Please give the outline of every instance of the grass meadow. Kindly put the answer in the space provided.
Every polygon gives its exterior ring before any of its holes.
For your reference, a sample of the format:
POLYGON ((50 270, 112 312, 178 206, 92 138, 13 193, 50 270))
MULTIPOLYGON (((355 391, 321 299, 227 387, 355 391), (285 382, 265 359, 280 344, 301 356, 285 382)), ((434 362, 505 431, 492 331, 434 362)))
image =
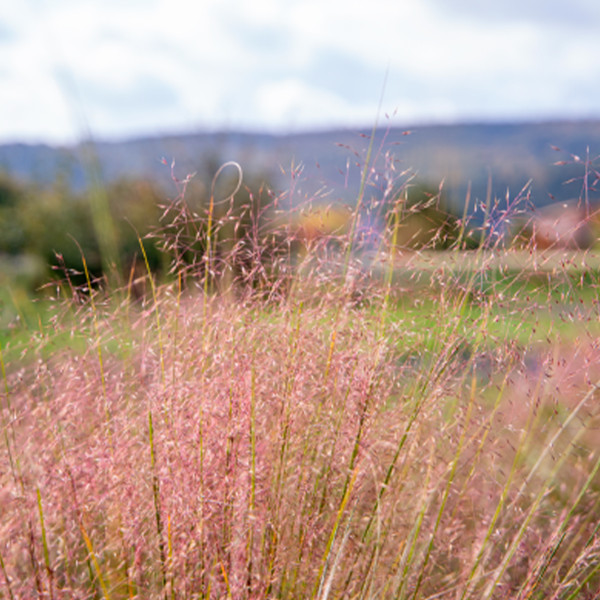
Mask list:
POLYGON ((360 220, 372 207, 368 191, 372 171, 365 166, 357 206, 345 228, 303 238, 286 222, 290 190, 233 211, 233 194, 192 210, 183 184, 177 197, 166 203, 155 233, 171 263, 170 275, 159 279, 143 267, 147 240, 140 240, 140 266, 119 280, 95 282, 86 268, 78 275, 65 270, 43 299, 43 318, 4 330, 1 349, 0 548, 0 597, 10 599, 457 599, 597 599, 600 586, 600 390, 600 271, 595 253, 502 244, 484 217, 478 248, 465 250, 469 227, 460 221, 457 235, 444 251, 406 249, 402 239, 410 180, 386 188, 385 223, 377 244, 361 250, 360 220))

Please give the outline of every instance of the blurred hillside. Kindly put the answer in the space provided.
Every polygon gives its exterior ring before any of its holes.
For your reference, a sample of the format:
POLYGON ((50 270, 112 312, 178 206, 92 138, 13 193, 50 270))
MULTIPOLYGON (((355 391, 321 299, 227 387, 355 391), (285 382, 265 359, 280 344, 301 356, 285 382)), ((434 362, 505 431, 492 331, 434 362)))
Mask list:
MULTIPOLYGON (((381 162, 386 151, 394 155, 400 168, 414 170, 419 180, 437 188, 443 179, 448 206, 460 214, 470 184, 472 201, 485 199, 490 181, 493 197, 504 199, 508 190, 512 198, 531 180, 531 201, 536 207, 581 196, 587 148, 592 159, 600 147, 600 121, 565 122, 535 123, 443 125, 415 127, 407 136, 405 130, 379 128, 374 148, 381 162)), ((287 189, 290 184, 290 165, 303 165, 300 194, 309 196, 319 191, 334 200, 352 201, 355 197, 368 142, 369 131, 334 130, 322 132, 286 135, 234 132, 204 133, 155 137, 115 142, 97 142, 93 144, 93 159, 99 166, 101 180, 107 184, 123 179, 144 179, 158 184, 169 195, 173 190, 170 169, 160 162, 175 163, 175 173, 180 179, 193 172, 205 173, 207 163, 216 164, 231 160, 239 161, 245 172, 263 176, 277 189, 287 189)), ((0 146, 0 171, 17 180, 36 183, 43 188, 59 179, 74 191, 80 191, 90 184, 90 154, 86 145, 56 148, 40 145, 11 144, 0 146)))
MULTIPOLYGON (((263 233, 277 227, 279 213, 288 215, 286 235, 295 239, 294 251, 345 230, 348 224, 348 206, 356 202, 370 142, 370 131, 335 131, 286 135, 233 132, 208 133, 82 144, 71 147, 17 144, 0 146, 0 283, 35 288, 47 282, 51 274, 82 283, 83 255, 94 277, 109 272, 120 272, 122 282, 136 277, 140 257, 139 237, 160 232, 146 243, 151 268, 166 271, 171 260, 187 263, 204 254, 207 236, 195 213, 206 214, 212 181, 221 164, 236 160, 243 168, 243 184, 231 202, 215 206, 215 235, 221 236, 216 255, 236 253, 234 268, 246 272, 252 227, 258 227, 263 233), (179 204, 170 202, 182 191, 181 181, 193 172, 197 174, 187 188, 185 213, 179 204), (187 230, 193 221, 193 234, 187 242, 175 229, 187 230), (310 209, 324 203, 326 211, 310 209), (178 241, 169 246, 169 237, 178 241)), ((410 183, 398 244, 404 248, 447 248, 460 236, 465 199, 469 196, 466 244, 478 244, 477 230, 487 210, 488 233, 495 240, 507 236, 525 246, 532 240, 541 246, 590 247, 598 238, 596 182, 600 177, 595 153, 600 146, 600 121, 508 124, 481 124, 419 127, 411 131, 379 128, 374 141, 359 231, 355 232, 365 250, 379 245, 391 201, 410 183), (488 196, 493 203, 485 210, 481 206, 488 196)), ((225 199, 235 186, 235 175, 230 169, 215 191, 217 199, 225 199)))

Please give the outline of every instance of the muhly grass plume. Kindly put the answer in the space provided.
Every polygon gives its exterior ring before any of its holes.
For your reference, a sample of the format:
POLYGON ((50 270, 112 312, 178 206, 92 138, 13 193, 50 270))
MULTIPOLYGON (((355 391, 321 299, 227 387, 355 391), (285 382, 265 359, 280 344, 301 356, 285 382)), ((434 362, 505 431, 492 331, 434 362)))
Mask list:
POLYGON ((203 214, 194 214, 182 203, 167 206, 164 214, 176 212, 166 245, 176 258, 176 282, 158 285, 147 275, 147 293, 136 303, 127 294, 88 290, 73 301, 72 314, 35 333, 20 358, 3 361, 0 552, 0 592, 4 598, 524 598, 592 598, 600 582, 598 519, 600 512, 598 415, 597 281, 589 269, 591 295, 572 279, 572 263, 530 282, 530 261, 545 262, 533 247, 516 272, 496 265, 516 254, 499 246, 434 258, 426 253, 410 253, 397 274, 398 232, 403 220, 400 201, 393 204, 388 229, 372 263, 345 245, 357 229, 353 225, 336 241, 316 239, 292 256, 291 242, 251 218, 238 239, 220 239, 234 204, 215 217, 213 198, 203 214))

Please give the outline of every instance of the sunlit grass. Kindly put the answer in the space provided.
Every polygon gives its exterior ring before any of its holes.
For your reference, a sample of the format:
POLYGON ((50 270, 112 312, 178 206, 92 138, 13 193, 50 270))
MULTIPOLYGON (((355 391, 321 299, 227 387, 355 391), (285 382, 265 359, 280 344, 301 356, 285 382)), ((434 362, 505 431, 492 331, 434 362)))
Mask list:
MULTIPOLYGON (((170 278, 160 283, 147 268, 144 294, 132 294, 132 282, 119 290, 89 280, 79 289, 64 282, 34 322, 3 329, 0 473, 0 592, 6 598, 231 598, 240 599, 592 598, 600 583, 600 541, 596 516, 600 507, 600 442, 597 404, 600 366, 597 264, 591 252, 560 259, 533 249, 527 253, 498 245, 475 251, 415 252, 402 247, 395 232, 385 230, 374 261, 353 237, 355 223, 340 234, 310 241, 294 239, 277 212, 258 217, 248 205, 245 224, 215 197, 203 212, 191 212, 183 196, 167 208, 159 234, 174 264, 170 278), (241 234, 224 241, 224 228, 241 234)), ((392 222, 399 223, 400 213, 392 202, 392 222)))

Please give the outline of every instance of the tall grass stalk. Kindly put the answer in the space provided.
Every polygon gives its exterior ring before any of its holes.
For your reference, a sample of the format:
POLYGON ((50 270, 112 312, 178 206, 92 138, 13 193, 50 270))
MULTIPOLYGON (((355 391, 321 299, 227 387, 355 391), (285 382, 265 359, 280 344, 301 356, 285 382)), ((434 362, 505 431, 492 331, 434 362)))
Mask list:
POLYGON ((357 475, 357 469, 354 469, 349 479, 344 486, 343 495, 337 512, 335 521, 326 544, 325 551, 321 559, 317 578, 312 598, 322 598, 321 594, 325 581, 325 577, 327 573, 327 568, 329 564, 333 546, 336 539, 339 527, 343 517, 345 516, 345 512, 357 475))
MULTIPOLYGON (((98 561, 93 544, 83 523, 83 521, 80 521, 79 525, 81 533, 88 551, 88 556, 94 569, 95 574, 105 600, 111 600, 111 594, 110 594, 106 583, 104 579, 102 569, 98 561)), ((89 578, 93 581, 93 577, 89 578)))
POLYGON ((248 517, 247 527, 248 531, 247 546, 247 572, 246 585, 249 598, 253 595, 253 569, 255 517, 256 483, 256 374, 254 358, 252 356, 251 373, 249 431, 248 433, 250 461, 249 462, 249 488, 247 513, 248 517))
POLYGON ((161 378, 164 387, 166 384, 166 373, 164 355, 163 336, 160 315, 160 311, 153 274, 149 264, 148 257, 142 240, 138 235, 138 240, 142 253, 150 285, 155 316, 158 340, 161 378))
POLYGON ((418 510, 413 526, 407 537, 400 542, 400 547, 398 548, 399 556, 395 577, 390 582, 395 584, 394 598, 406 598, 405 589, 408 579, 408 575, 417 552, 417 548, 425 515, 431 507, 431 503, 433 499, 433 495, 430 485, 433 461, 432 460, 434 447, 432 443, 430 450, 428 468, 422 488, 422 494, 417 504, 418 510))
POLYGON ((15 597, 12 590, 11 582, 10 578, 7 573, 5 565, 4 560, 0 552, 0 568, 2 571, 3 576, 6 588, 8 593, 8 597, 12 600, 14 600, 15 597))
POLYGON ((3 427, 4 431, 4 438, 11 470, 14 479, 17 480, 16 471, 17 467, 13 453, 13 448, 15 444, 14 434, 14 430, 11 423, 13 416, 10 398, 10 391, 6 372, 6 368, 2 349, 2 345, 0 342, 0 368, 4 386, 6 410, 6 414, 3 427), (9 436, 12 436, 12 443, 9 436))
POLYGON ((46 530, 44 520, 42 500, 40 491, 38 487, 37 492, 37 500, 39 513, 41 532, 44 563, 45 564, 48 581, 49 595, 52 600, 54 597, 53 572, 50 561, 50 557, 46 534, 46 530))
POLYGON ((166 596, 167 574, 167 569, 162 514, 160 498, 160 483, 156 468, 156 460, 154 438, 154 429, 153 425, 152 412, 148 412, 148 422, 149 440, 152 477, 152 493, 154 508, 154 514, 156 525, 156 531, 158 543, 158 548, 161 571, 161 576, 162 588, 166 596))

